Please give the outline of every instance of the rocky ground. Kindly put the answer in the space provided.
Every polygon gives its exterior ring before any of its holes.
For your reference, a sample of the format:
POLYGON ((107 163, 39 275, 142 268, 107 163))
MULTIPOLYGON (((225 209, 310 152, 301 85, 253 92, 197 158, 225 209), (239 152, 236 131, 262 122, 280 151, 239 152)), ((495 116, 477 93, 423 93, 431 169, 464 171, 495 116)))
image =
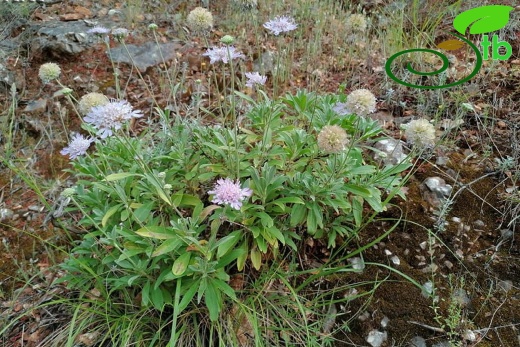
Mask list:
MULTIPOLYGON (((490 72, 480 80, 472 111, 460 123, 446 118, 437 131, 448 140, 428 157, 417 159, 417 168, 406 187, 407 201, 395 201, 395 206, 381 215, 381 219, 363 231, 363 242, 369 242, 382 234, 398 219, 402 220, 391 234, 363 255, 364 261, 389 264, 422 284, 435 281, 438 310, 432 309, 432 300, 409 282, 381 267, 369 267, 359 274, 338 280, 351 283, 389 277, 366 306, 355 304, 337 309, 359 314, 348 324, 352 331, 336 338, 342 341, 338 346, 367 345, 367 337, 388 337, 383 346, 401 346, 412 341, 418 346, 445 346, 450 334, 461 336, 464 346, 520 346, 520 235, 515 230, 516 204, 507 202, 506 197, 516 197, 516 169, 519 157, 517 131, 520 89, 518 82, 520 39, 518 34, 510 40, 514 54, 509 63, 490 72), (452 302, 460 303, 460 322, 453 328, 444 327, 452 302), (498 163, 509 155, 512 165, 500 167, 498 163)), ((62 231, 53 225, 48 215, 59 206, 59 192, 71 184, 67 173, 68 159, 58 153, 66 142, 61 129, 78 130, 79 124, 58 84, 42 85, 37 78, 40 64, 51 61, 59 63, 64 77, 61 82, 79 96, 97 90, 113 98, 116 94, 112 65, 106 53, 106 46, 85 33, 95 25, 128 27, 132 31, 127 43, 136 68, 131 67, 127 52, 116 42, 111 42, 113 59, 124 79, 128 99, 137 109, 150 110, 152 94, 163 108, 170 104, 159 82, 150 90, 138 77, 139 73, 149 82, 163 79, 158 68, 163 62, 183 72, 184 88, 177 94, 179 103, 189 103, 194 96, 197 80, 205 81, 209 62, 200 55, 207 49, 199 39, 188 39, 176 16, 167 13, 181 13, 192 6, 182 1, 174 1, 161 10, 142 13, 122 4, 104 0, 99 2, 53 1, 37 8, 28 19, 14 19, 7 24, 1 37, 0 103, 4 108, 0 115, 2 149, 17 165, 38 177, 38 188, 29 186, 6 167, 0 167, 0 236, 3 248, 0 252, 0 315, 13 315, 47 299, 59 288, 47 288, 54 275, 48 268, 61 257, 48 251, 40 240, 48 240, 47 244, 63 245, 62 231), (12 136, 15 147, 7 153, 9 108, 12 84, 16 84, 17 102, 12 136), (152 22, 157 24, 161 56, 147 27, 152 22), (11 292, 21 292, 18 301, 11 301, 11 292), (21 286, 40 270, 29 286, 21 286), (41 204, 43 196, 49 205, 41 204)), ((411 118, 419 107, 416 91, 408 90, 399 96, 406 104, 386 100, 381 90, 376 117, 397 140, 400 136, 399 125, 411 118)), ((42 328, 41 320, 29 317, 19 329, 3 339, 5 346, 37 346, 48 331, 42 328)), ((320 82, 321 91, 335 91, 343 81, 342 71, 325 71, 320 82)), ((307 86, 305 76, 296 76, 286 87, 288 92, 307 86)), ((210 1, 212 12, 223 13, 223 1, 210 1)), ((366 83, 377 83, 377 78, 367 76, 366 83)), ((215 41, 222 35, 217 27, 214 34, 215 41)), ((359 72, 372 76, 364 67, 359 72)), ((135 133, 144 124, 135 124, 135 133)), ((446 108, 455 101, 447 100, 446 108)), ((371 290, 362 286, 357 291, 371 290)), ((42 320, 46 313, 38 312, 42 320)))

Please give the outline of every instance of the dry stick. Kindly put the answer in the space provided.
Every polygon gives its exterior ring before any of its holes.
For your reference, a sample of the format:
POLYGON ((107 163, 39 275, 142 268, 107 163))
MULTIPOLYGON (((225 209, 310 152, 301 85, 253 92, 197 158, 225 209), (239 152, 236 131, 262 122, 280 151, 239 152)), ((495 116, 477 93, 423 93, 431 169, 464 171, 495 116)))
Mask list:
POLYGON ((426 328, 435 332, 446 334, 446 332, 444 329, 435 327, 433 326, 428 325, 415 321, 409 321, 407 322, 413 324, 426 328))

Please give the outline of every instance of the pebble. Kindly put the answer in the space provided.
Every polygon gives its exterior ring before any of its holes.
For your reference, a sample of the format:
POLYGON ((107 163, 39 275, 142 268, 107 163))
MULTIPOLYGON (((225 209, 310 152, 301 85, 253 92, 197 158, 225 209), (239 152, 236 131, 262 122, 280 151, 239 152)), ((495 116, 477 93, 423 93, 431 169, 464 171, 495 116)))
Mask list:
POLYGON ((1 221, 12 218, 14 214, 15 213, 11 210, 6 208, 1 208, 0 211, 0 221, 1 221))
POLYGON ((452 300, 456 303, 462 307, 464 307, 468 306, 471 301, 471 300, 467 293, 464 289, 460 288, 454 291, 451 297, 452 300))
POLYGON ((512 281, 508 280, 502 280, 497 283, 497 288, 501 289, 502 290, 507 293, 508 292, 513 288, 513 284, 512 281))
POLYGON ((381 326, 382 328, 386 328, 387 327, 389 322, 389 318, 387 316, 383 316, 385 317, 381 320, 381 326))
POLYGON ((481 228, 485 227, 485 223, 481 220, 475 220, 474 222, 474 226, 477 227, 481 228))
POLYGON ((28 208, 28 210, 38 212, 42 212, 44 208, 43 206, 31 205, 28 208))
POLYGON ((379 347, 386 341, 388 337, 387 332, 382 332, 377 330, 374 330, 370 331, 366 340, 372 347, 379 347))
POLYGON ((452 218, 451 220, 456 223, 460 223, 461 222, 461 218, 457 217, 452 217, 452 218))
POLYGON ((349 261, 351 264, 353 269, 358 270, 355 272, 361 272, 364 270, 365 266, 364 262, 360 257, 357 257, 349 259, 349 261))
POLYGON ((410 340, 409 345, 411 347, 427 347, 426 342, 426 341, 423 337, 419 336, 415 336, 410 340))
POLYGON ((400 265, 400 260, 398 256, 395 255, 390 258, 391 260, 394 264, 395 265, 400 265))
POLYGON ((430 281, 423 283, 423 288, 421 294, 426 298, 430 297, 433 292, 434 286, 433 288, 433 283, 430 281))

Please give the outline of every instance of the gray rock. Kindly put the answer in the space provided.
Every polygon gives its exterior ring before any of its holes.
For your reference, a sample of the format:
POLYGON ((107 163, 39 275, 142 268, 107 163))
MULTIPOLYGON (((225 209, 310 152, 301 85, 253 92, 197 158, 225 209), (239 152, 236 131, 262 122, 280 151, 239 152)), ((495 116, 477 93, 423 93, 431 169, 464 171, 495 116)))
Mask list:
POLYGON ((55 56, 59 56, 65 54, 74 55, 82 52, 97 43, 97 38, 86 33, 91 28, 83 21, 71 21, 69 22, 45 22, 45 24, 31 27, 36 31, 36 36, 31 42, 32 49, 38 51, 45 51, 55 56))
POLYGON ((10 219, 13 217, 14 213, 13 211, 7 208, 1 208, 0 211, 0 221, 4 221, 5 220, 10 219))
POLYGON ((467 293, 464 289, 460 288, 454 291, 451 297, 452 301, 453 301, 462 307, 466 307, 470 304, 471 300, 467 293))
POLYGON ((163 63, 163 58, 165 62, 176 58, 176 54, 183 46, 177 42, 164 43, 159 46, 154 42, 148 42, 140 46, 129 44, 126 45, 126 49, 122 45, 118 47, 111 49, 111 57, 116 62, 126 63, 131 65, 134 64, 141 72, 145 72, 147 68, 163 63))
POLYGON ((27 105, 23 111, 25 112, 32 113, 41 113, 45 112, 47 105, 47 99, 39 99, 37 100, 32 100, 27 103, 27 105))
POLYGON ((423 337, 419 336, 416 336, 412 338, 409 343, 409 347, 427 347, 426 341, 423 337))
POLYGON ((430 204, 431 206, 436 208, 440 207, 443 201, 450 196, 452 190, 452 186, 447 184, 442 178, 438 177, 429 177, 420 185, 420 189, 424 200, 430 204))
POLYGON ((513 288, 513 282, 509 280, 502 280, 497 283, 497 288, 501 289, 502 290, 507 293, 508 292, 513 288))
POLYGON ((3 64, 0 64, 0 91, 5 92, 9 90, 10 90, 12 84, 15 83, 15 79, 14 74, 7 69, 3 64))
POLYGON ((405 160, 407 156, 404 151, 403 143, 405 142, 391 138, 378 141, 374 146, 379 152, 375 152, 374 159, 377 160, 382 160, 385 165, 395 165, 400 163, 405 160))
POLYGON ((387 339, 387 332, 382 332, 377 330, 373 330, 371 331, 370 331, 366 340, 372 347, 380 347, 387 339))

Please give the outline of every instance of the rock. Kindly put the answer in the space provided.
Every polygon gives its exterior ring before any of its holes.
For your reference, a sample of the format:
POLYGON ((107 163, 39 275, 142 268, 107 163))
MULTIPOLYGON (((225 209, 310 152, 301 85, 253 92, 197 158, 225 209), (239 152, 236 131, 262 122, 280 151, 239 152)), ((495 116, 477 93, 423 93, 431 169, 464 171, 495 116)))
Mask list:
POLYGON ((452 345, 449 341, 445 340, 441 341, 433 345, 432 347, 451 347, 452 345))
POLYGON ((11 86, 11 85, 15 83, 15 79, 14 74, 7 69, 3 64, 0 64, 0 91, 2 92, 6 92, 10 90, 11 86))
POLYGON ((27 103, 27 105, 23 111, 25 112, 32 113, 41 113, 45 112, 47 105, 47 99, 39 99, 37 100, 32 100, 27 103))
POLYGON ((13 211, 7 208, 1 208, 0 211, 0 221, 4 221, 5 220, 10 219, 13 217, 14 213, 13 211))
POLYGON ((417 336, 416 336, 412 338, 409 343, 409 347, 427 347, 426 341, 423 337, 417 336))
MULTIPOLYGON (((46 22, 39 24, 33 24, 30 29, 34 32, 33 38, 30 44, 31 48, 36 51, 44 51, 49 53, 53 56, 60 57, 64 54, 73 55, 80 53, 98 43, 98 38, 92 35, 86 33, 93 26, 82 20, 83 21, 50 22, 46 22)), ((111 27, 111 23, 98 23, 99 26, 111 27)))
POLYGON ((497 288, 502 290, 507 293, 508 292, 513 288, 513 282, 509 280, 502 280, 497 283, 497 288))
POLYGON ((452 186, 447 184, 442 178, 438 177, 429 177, 420 185, 420 189, 424 200, 431 206, 435 208, 440 207, 443 202, 446 198, 450 196, 452 190, 452 186))
POLYGON ((365 266, 364 261, 359 257, 356 257, 349 259, 350 264, 351 263, 353 269, 357 271, 355 272, 361 272, 364 270, 365 266))
POLYGON ((380 347, 387 339, 387 332, 382 332, 377 330, 374 330, 370 331, 366 340, 371 346, 376 347, 380 347))
POLYGON ((454 291, 451 297, 451 300, 462 307, 464 307, 468 306, 471 301, 467 293, 464 289, 460 288, 454 291))
POLYGON ((377 160, 381 160, 386 165, 395 165, 405 160, 407 156, 404 151, 403 143, 405 142, 391 138, 378 141, 374 146, 379 152, 375 152, 374 159, 377 160))
POLYGON ((147 68, 163 63, 163 60, 168 61, 176 58, 176 54, 182 47, 181 43, 175 42, 166 43, 158 45, 154 42, 148 42, 140 46, 129 44, 126 45, 126 50, 124 46, 121 46, 111 49, 112 58, 114 62, 121 62, 129 64, 134 64, 141 72, 145 72, 147 68))

